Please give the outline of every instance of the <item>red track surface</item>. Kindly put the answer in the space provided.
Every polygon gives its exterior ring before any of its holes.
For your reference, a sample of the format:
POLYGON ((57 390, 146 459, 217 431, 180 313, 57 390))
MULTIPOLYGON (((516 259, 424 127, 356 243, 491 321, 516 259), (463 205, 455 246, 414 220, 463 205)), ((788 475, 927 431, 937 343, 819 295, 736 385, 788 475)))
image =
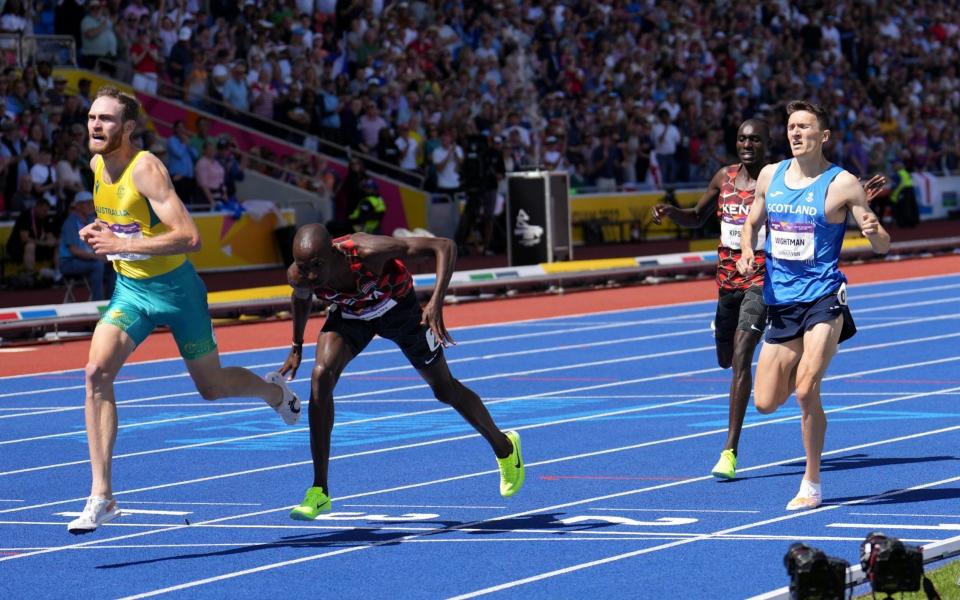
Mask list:
MULTIPOLYGON (((715 299, 716 287, 711 280, 647 286, 635 286, 606 290, 577 292, 551 296, 535 296, 447 306, 444 311, 445 321, 449 328, 502 322, 506 320, 521 320, 715 299)), ((86 363, 89 339, 76 341, 9 349, 0 354, 0 376, 24 374, 82 368, 86 363)), ((895 262, 886 262, 844 266, 844 271, 852 284, 864 283, 901 278, 960 273, 960 255, 895 262)), ((218 327, 216 333, 221 352, 276 346, 283 347, 291 342, 290 321, 272 322, 218 327)), ((142 361, 179 356, 170 333, 154 333, 131 357, 131 361, 142 361)), ((319 331, 322 321, 314 318, 307 327, 306 338, 310 342, 319 331)))

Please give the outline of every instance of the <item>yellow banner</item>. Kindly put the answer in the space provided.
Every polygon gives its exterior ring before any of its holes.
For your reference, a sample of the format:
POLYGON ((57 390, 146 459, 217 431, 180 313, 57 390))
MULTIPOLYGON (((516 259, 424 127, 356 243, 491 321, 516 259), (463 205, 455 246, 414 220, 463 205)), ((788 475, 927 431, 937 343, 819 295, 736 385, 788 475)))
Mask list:
MULTIPOLYGON (((237 220, 225 213, 191 213, 200 233, 202 242, 201 250, 188 256, 198 271, 275 266, 283 264, 274 232, 278 225, 276 215, 270 212, 259 219, 254 219, 246 212, 237 220)), ((282 210, 284 221, 288 224, 293 224, 294 210, 282 210)))
MULTIPOLYGON (((676 226, 668 222, 662 225, 655 225, 650 220, 651 209, 656 204, 664 201, 665 194, 661 191, 628 193, 576 195, 570 196, 571 210, 571 221, 573 225, 573 238, 575 242, 582 243, 584 239, 582 226, 583 222, 594 222, 601 225, 605 241, 616 241, 627 242, 634 239, 634 230, 648 238, 671 237, 676 231, 676 226)), ((677 190, 674 195, 681 207, 692 207, 699 199, 705 190, 701 189, 677 190)))
MULTIPOLYGON (((258 220, 245 213, 238 219, 234 219, 225 213, 191 213, 201 235, 202 246, 200 251, 189 255, 191 261, 199 271, 277 266, 283 263, 274 233, 277 226, 277 216, 270 212, 258 220)), ((0 222, 0 244, 5 244, 12 230, 13 221, 0 222)), ((288 209, 281 211, 284 223, 288 225, 294 224, 294 211, 288 209)))

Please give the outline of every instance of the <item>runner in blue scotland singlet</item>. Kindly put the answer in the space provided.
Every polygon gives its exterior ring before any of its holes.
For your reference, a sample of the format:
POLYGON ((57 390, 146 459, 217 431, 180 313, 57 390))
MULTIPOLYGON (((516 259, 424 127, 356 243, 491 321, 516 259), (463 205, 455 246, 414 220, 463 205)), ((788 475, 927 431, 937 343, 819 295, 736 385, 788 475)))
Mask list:
POLYGON ((769 231, 766 242, 767 266, 767 280, 774 285, 764 285, 764 300, 769 307, 817 300, 826 295, 837 291, 846 279, 837 266, 846 227, 844 223, 828 223, 825 214, 825 203, 828 187, 843 169, 833 164, 810 185, 801 189, 792 189, 786 185, 783 176, 793 159, 779 162, 766 194, 769 231))
MULTIPOLYGON (((820 398, 821 381, 840 343, 856 331, 847 305, 846 278, 837 268, 848 216, 853 216, 875 253, 886 253, 891 240, 868 204, 868 195, 856 177, 825 159, 822 148, 830 137, 826 110, 807 102, 797 101, 787 104, 787 133, 793 158, 764 168, 758 177, 754 202, 742 232, 743 243, 737 270, 748 276, 758 269, 753 250, 760 228, 767 226, 764 296, 768 309, 768 321, 756 371, 754 403, 759 413, 771 414, 794 393, 801 411, 803 443, 806 455, 806 466, 798 494, 786 505, 787 510, 814 509, 822 503, 820 464, 826 429, 826 417, 820 398)), ((876 178, 867 184, 868 191, 876 178)))

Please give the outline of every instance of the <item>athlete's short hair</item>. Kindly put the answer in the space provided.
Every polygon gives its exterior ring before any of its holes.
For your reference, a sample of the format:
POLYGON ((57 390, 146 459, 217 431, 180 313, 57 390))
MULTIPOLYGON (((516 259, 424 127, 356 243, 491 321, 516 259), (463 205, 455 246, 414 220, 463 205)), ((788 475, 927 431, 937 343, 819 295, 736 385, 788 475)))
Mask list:
POLYGON ((115 99, 121 104, 121 123, 138 120, 140 111, 140 103, 132 96, 119 90, 120 89, 110 86, 102 86, 96 93, 95 98, 108 97, 115 99))
POLYGON ((788 102, 786 109, 787 117, 798 111, 805 111, 814 114, 822 131, 829 129, 829 119, 827 111, 819 105, 810 102, 799 100, 788 102))

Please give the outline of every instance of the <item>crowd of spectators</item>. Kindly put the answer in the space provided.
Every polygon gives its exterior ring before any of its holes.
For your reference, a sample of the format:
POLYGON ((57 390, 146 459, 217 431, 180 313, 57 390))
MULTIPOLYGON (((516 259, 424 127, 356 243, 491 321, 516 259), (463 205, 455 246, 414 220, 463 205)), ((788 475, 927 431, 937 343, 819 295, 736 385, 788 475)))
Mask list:
MULTIPOLYGON (((742 118, 767 117, 774 133, 773 159, 786 155, 783 105, 796 97, 826 105, 833 118, 832 158, 861 177, 875 171, 892 172, 898 160, 913 170, 953 171, 960 167, 958 49, 960 14, 954 1, 758 1, 555 0, 551 1, 375 0, 158 0, 87 0, 72 22, 83 62, 91 66, 102 58, 106 67, 129 75, 139 89, 177 96, 192 104, 298 141, 329 140, 424 176, 428 186, 437 184, 432 152, 450 130, 462 145, 471 134, 500 139, 508 168, 549 165, 570 171, 574 184, 609 188, 626 184, 672 185, 705 180, 734 156, 735 131, 742 118)), ((62 0, 58 14, 78 0, 62 0)))
MULTIPOLYGON (((76 90, 68 90, 66 77, 54 73, 50 63, 43 62, 20 70, 10 67, 0 71, 0 99, 5 111, 0 120, 0 220, 13 219, 14 225, 3 249, 3 257, 20 266, 19 283, 32 287, 43 280, 57 282, 65 275, 85 276, 92 295, 98 300, 109 288, 109 270, 79 241, 77 224, 93 219, 92 200, 93 173, 90 168, 91 155, 87 143, 87 112, 91 103, 91 81, 85 78, 78 79, 76 90)), ((154 152, 168 164, 183 199, 193 207, 205 209, 229 209, 236 193, 236 183, 243 180, 245 161, 231 139, 211 137, 206 131, 207 125, 201 118, 195 133, 187 138, 182 124, 178 124, 177 134, 164 142, 142 124, 134 132, 135 143, 154 152), (188 178, 180 177, 179 168, 188 170, 188 178)))
MULTIPOLYGON (((960 83, 956 66, 960 52, 960 12, 955 1, 756 0, 701 2, 694 0, 548 0, 258 0, 7 0, 0 12, 0 29, 12 32, 50 29, 76 37, 81 66, 105 70, 147 92, 176 97, 194 106, 300 143, 309 151, 328 141, 364 154, 371 171, 390 163, 429 189, 450 192, 503 174, 470 173, 478 140, 503 160, 501 171, 540 166, 569 171, 573 186, 609 190, 624 187, 669 187, 706 180, 721 166, 735 159, 735 129, 745 117, 766 117, 773 133, 772 161, 787 156, 783 106, 798 97, 824 105, 832 116, 830 157, 858 176, 901 169, 955 172, 960 166, 960 83)), ((46 64, 0 77, 0 94, 7 99, 0 178, 8 210, 24 206, 30 196, 59 195, 60 214, 69 191, 64 173, 54 185, 42 173, 60 173, 63 164, 83 167, 86 151, 82 139, 87 95, 60 93, 46 64)), ((234 148, 181 128, 163 147, 177 187, 193 202, 214 206, 238 174, 228 164, 234 148)), ((305 187, 316 187, 324 166, 308 151, 275 165, 272 156, 254 156, 251 166, 305 187)), ((330 182, 330 189, 344 189, 346 181, 330 182)))

